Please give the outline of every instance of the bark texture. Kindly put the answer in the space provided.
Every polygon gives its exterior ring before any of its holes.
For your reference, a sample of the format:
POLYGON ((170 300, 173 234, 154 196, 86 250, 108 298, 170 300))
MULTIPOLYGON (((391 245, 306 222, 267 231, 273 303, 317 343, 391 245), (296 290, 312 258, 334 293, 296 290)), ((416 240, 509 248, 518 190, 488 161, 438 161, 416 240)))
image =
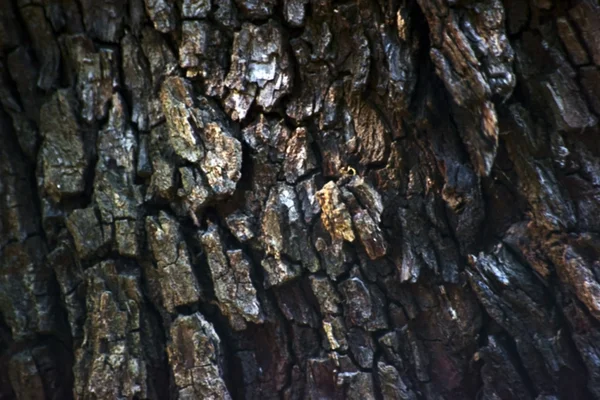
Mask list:
POLYGON ((600 399, 600 140, 600 4, 591 0, 0 0, 0 399, 405 399, 600 399))

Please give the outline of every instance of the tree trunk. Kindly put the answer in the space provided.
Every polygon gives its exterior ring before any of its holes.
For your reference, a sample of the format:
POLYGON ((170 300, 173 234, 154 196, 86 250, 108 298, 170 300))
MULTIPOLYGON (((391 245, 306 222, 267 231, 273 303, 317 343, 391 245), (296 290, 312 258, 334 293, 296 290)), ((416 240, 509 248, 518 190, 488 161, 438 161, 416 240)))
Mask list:
POLYGON ((600 143, 597 139, 600 103, 600 7, 597 0, 78 0, 0 0, 0 399, 600 399, 600 143))

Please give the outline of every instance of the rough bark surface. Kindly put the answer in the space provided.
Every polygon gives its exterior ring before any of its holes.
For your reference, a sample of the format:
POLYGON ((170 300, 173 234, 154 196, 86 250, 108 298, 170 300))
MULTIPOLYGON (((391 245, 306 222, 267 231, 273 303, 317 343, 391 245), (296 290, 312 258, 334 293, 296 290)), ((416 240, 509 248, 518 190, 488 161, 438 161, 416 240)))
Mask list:
POLYGON ((600 399, 600 131, 600 4, 591 0, 0 0, 0 399, 476 399, 600 399))

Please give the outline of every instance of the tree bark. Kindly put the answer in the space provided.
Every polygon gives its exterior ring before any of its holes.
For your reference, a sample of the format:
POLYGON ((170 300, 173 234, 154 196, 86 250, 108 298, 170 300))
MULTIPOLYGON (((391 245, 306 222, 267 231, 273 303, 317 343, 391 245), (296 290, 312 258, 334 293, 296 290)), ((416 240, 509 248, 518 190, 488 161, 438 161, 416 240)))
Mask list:
POLYGON ((600 4, 595 0, 17 0, 0 1, 0 399, 600 399, 600 143, 597 139, 600 99, 600 4))

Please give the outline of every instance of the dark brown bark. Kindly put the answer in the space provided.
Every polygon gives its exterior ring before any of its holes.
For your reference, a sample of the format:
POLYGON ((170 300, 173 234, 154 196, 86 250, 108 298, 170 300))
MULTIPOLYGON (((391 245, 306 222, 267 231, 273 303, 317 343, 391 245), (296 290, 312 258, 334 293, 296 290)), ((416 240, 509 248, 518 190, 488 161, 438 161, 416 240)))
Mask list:
POLYGON ((600 144, 597 139, 600 105, 600 6, 596 0, 79 0, 0 0, 0 399, 596 399, 600 399, 600 144))

